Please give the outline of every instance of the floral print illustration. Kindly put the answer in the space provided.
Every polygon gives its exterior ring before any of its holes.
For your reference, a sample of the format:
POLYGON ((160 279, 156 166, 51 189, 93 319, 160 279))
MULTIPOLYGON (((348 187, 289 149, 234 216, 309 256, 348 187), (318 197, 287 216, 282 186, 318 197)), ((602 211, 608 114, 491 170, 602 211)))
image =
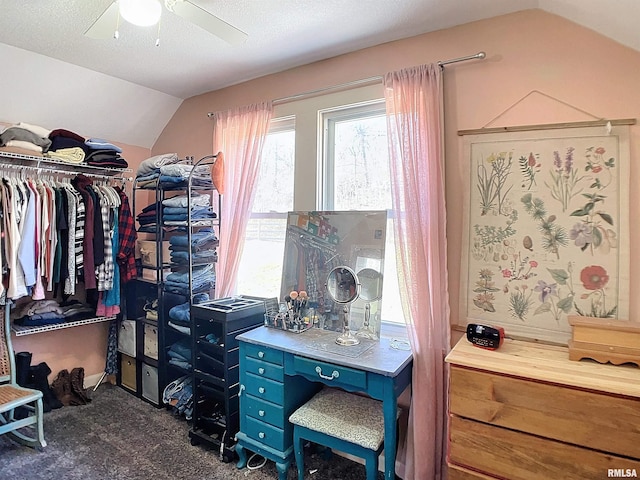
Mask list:
POLYGON ((568 147, 563 162, 559 152, 554 150, 554 168, 550 171, 551 183, 544 183, 549 189, 552 197, 556 200, 561 203, 563 212, 567 210, 571 199, 582 191, 578 184, 584 178, 574 166, 574 147, 568 147))
POLYGON ((477 167, 477 186, 480 196, 480 201, 481 215, 485 215, 492 211, 499 215, 503 215, 503 205, 506 197, 513 186, 505 186, 510 173, 512 162, 512 153, 501 152, 497 154, 490 154, 484 162, 480 162, 477 167))
POLYGON ((538 262, 534 260, 530 260, 528 256, 522 258, 520 252, 513 255, 509 265, 505 268, 500 267, 503 278, 510 280, 508 281, 527 280, 532 277, 536 276, 534 269, 538 266, 538 262))
POLYGON ((509 135, 477 138, 471 143, 470 191, 468 209, 468 271, 473 273, 466 287, 467 318, 513 328, 514 334, 539 338, 554 338, 565 341, 571 330, 567 317, 573 315, 613 318, 629 312, 627 290, 619 282, 629 277, 628 266, 620 256, 628 252, 628 238, 621 238, 621 232, 626 233, 621 215, 628 200, 628 162, 613 152, 626 152, 627 138, 624 146, 615 135, 556 135, 551 131, 548 137, 536 134, 504 140, 509 135))
POLYGON ((525 188, 529 190, 536 185, 535 175, 540 171, 541 165, 538 161, 535 155, 531 152, 528 156, 521 156, 519 159, 520 170, 523 177, 524 178, 522 186, 523 190, 525 188))
POLYGON ((602 253, 608 254, 611 248, 617 248, 616 232, 610 228, 615 224, 612 216, 604 211, 596 208, 598 204, 605 201, 606 197, 596 193, 593 194, 582 194, 588 200, 581 208, 572 212, 570 216, 579 217, 583 217, 579 223, 574 224, 569 233, 569 238, 574 241, 574 245, 578 247, 583 251, 589 249, 593 255, 595 249, 601 249, 602 253))
POLYGON ((512 316, 517 318, 522 321, 526 321, 526 316, 533 302, 531 298, 533 294, 533 290, 528 289, 528 285, 524 284, 523 285, 515 286, 514 291, 510 292, 509 303, 509 310, 512 316))
POLYGON ((590 185, 590 188, 603 189, 607 187, 613 180, 613 176, 612 171, 615 166, 615 159, 611 157, 605 160, 604 158, 606 151, 604 147, 600 146, 601 147, 588 147, 585 156, 587 159, 587 163, 585 167, 585 172, 591 172, 594 176, 593 181, 590 185))
POLYGON ((607 309, 606 300, 605 287, 609 281, 609 276, 606 270, 602 266, 596 265, 591 265, 581 269, 580 278, 584 288, 589 292, 581 295, 581 300, 589 300, 590 304, 590 310, 581 310, 577 304, 575 306, 577 312, 581 315, 603 318, 611 318, 615 317, 617 310, 617 305, 607 309))
POLYGON ((492 280, 493 276, 493 272, 488 269, 482 269, 479 273, 479 280, 476 281, 476 286, 473 291, 477 294, 474 298, 473 301, 476 306, 487 312, 496 312, 493 303, 495 299, 494 292, 500 291, 492 280))
POLYGON ((538 295, 538 299, 540 304, 533 314, 538 315, 549 313, 553 316, 554 320, 559 324, 562 314, 569 314, 573 306, 574 298, 575 294, 573 288, 571 278, 571 274, 573 270, 573 265, 569 263, 567 270, 561 269, 547 269, 554 281, 553 284, 544 280, 539 280, 534 290, 538 295))
POLYGON ((568 239, 566 231, 563 227, 556 222, 557 217, 553 215, 548 216, 543 199, 538 198, 534 198, 530 193, 526 193, 521 199, 526 212, 530 214, 533 219, 539 223, 539 230, 542 236, 541 247, 546 251, 555 254, 558 260, 560 257, 560 247, 565 247, 568 243, 568 239))

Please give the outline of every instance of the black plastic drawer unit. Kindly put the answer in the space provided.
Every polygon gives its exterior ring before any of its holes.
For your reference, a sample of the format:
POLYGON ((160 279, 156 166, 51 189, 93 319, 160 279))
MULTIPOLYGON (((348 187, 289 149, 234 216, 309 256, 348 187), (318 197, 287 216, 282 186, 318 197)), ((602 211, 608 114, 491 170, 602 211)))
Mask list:
POLYGON ((239 378, 239 348, 236 336, 264 323, 265 305, 262 299, 238 297, 228 297, 191 306, 191 314, 193 327, 194 349, 193 393, 194 404, 192 428, 189 433, 192 445, 202 444, 218 451, 222 461, 229 462, 235 459, 235 436, 239 429, 239 404, 238 400, 239 378))

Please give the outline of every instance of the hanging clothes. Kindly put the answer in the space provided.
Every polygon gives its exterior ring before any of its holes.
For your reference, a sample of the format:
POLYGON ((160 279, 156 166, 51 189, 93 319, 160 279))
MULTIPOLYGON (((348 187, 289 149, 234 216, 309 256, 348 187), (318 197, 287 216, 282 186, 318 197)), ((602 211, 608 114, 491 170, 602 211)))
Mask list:
POLYGON ((120 310, 120 285, 122 276, 127 281, 135 277, 134 251, 136 238, 129 202, 124 189, 113 187, 102 181, 93 181, 85 175, 78 175, 71 180, 67 175, 61 180, 45 175, 38 178, 25 177, 24 172, 5 172, 0 165, 0 264, 2 271, 0 293, 15 301, 30 296, 32 301, 61 301, 57 304, 64 312, 38 312, 20 319, 22 325, 39 325, 64 321, 96 314, 97 298, 101 298, 100 307, 106 316, 115 316, 120 310), (77 285, 83 281, 87 294, 86 303, 92 304, 93 308, 70 298, 80 292, 77 285))

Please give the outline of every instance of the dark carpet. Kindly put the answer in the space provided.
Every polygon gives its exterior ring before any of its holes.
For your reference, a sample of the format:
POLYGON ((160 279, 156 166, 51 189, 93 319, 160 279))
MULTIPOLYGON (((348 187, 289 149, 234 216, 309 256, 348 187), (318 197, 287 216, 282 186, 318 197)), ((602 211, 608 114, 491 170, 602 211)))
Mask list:
MULTIPOLYGON (((44 425, 47 447, 40 451, 17 445, 4 436, 0 436, 0 479, 23 480, 254 480, 278 479, 275 463, 268 461, 262 468, 237 470, 235 463, 225 463, 219 460, 217 453, 202 446, 191 446, 188 436, 189 425, 184 419, 173 415, 169 410, 156 408, 115 386, 104 384, 95 392, 89 392, 93 400, 89 405, 64 407, 45 414, 44 425)), ((305 479, 318 480, 365 480, 364 465, 333 454, 329 461, 309 448, 305 460, 305 479)), ((288 472, 287 480, 297 480, 297 470, 293 464, 288 472)), ((259 463, 260 457, 251 462, 259 463)), ((378 478, 382 480, 383 474, 379 473, 378 478)))

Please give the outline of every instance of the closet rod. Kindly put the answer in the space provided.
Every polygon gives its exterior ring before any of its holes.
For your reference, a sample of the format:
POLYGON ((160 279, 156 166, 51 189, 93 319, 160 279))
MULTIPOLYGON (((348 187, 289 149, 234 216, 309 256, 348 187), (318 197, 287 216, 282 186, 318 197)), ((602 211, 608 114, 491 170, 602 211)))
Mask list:
POLYGON ((60 174, 70 176, 74 176, 80 174, 90 177, 117 180, 124 180, 133 181, 133 177, 126 177, 115 175, 106 175, 88 172, 79 172, 71 170, 64 170, 53 167, 47 165, 43 166, 39 166, 21 165, 5 163, 0 163, 0 169, 7 168, 11 169, 24 170, 22 169, 33 170, 47 174, 60 174))
MULTIPOLYGON (((276 105, 311 97, 330 91, 339 91, 355 87, 373 85, 382 82, 384 76, 375 76, 344 83, 318 89, 276 99, 272 101, 272 105, 276 105)), ((466 61, 486 58, 486 53, 482 51, 475 54, 437 62, 437 64, 441 67, 451 64, 466 61)), ((208 112, 207 115, 210 119, 215 116, 215 112, 208 112)))

